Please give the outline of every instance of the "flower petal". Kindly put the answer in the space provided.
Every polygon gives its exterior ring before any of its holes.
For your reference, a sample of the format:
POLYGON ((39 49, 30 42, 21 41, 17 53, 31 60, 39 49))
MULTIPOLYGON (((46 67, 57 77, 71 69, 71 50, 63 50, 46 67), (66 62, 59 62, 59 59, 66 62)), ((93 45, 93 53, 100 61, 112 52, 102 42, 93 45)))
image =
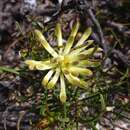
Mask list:
MULTIPOLYGON (((63 45, 62 38, 61 25, 59 23, 56 25, 55 34, 57 38, 58 43, 58 47, 62 47, 63 45)), ((61 53, 63 48, 60 48, 60 53, 61 53)))
POLYGON ((47 86, 48 90, 49 89, 53 88, 58 80, 60 74, 60 70, 58 69, 56 69, 55 75, 53 77, 49 82, 47 86))
POLYGON ((45 38, 39 30, 35 30, 34 33, 35 34, 38 41, 39 42, 43 45, 43 46, 53 57, 57 57, 58 55, 56 52, 49 44, 46 40, 45 38))
POLYGON ((34 70, 36 66, 37 62, 38 61, 32 60, 26 60, 25 63, 26 64, 28 65, 30 70, 34 70))
POLYGON ((45 86, 47 85, 51 77, 54 72, 53 70, 50 70, 43 79, 42 81, 42 85, 45 86))
POLYGON ((96 48, 95 50, 95 47, 91 47, 93 48, 90 48, 80 53, 80 55, 85 55, 89 56, 90 55, 94 52, 99 52, 103 50, 100 48, 96 48))
POLYGON ((55 65, 54 64, 50 64, 50 61, 49 63, 40 61, 38 63, 37 61, 36 68, 38 70, 47 70, 55 67, 55 65))
POLYGON ((69 82, 73 85, 80 86, 78 87, 85 88, 87 86, 87 82, 85 82, 85 81, 78 78, 79 77, 73 76, 73 75, 69 73, 70 74, 65 74, 65 76, 69 82))
POLYGON ((72 51, 69 54, 66 55, 66 57, 70 61, 70 63, 76 62, 75 61, 78 61, 81 60, 82 58, 86 58, 86 56, 85 57, 83 57, 82 51, 85 50, 90 45, 93 43, 93 40, 90 40, 87 45, 84 45, 83 46, 79 48, 79 47, 76 49, 72 51), (82 56, 80 56, 82 54, 82 56), (80 54, 81 53, 81 54, 80 54))
POLYGON ((50 64, 50 63, 49 59, 48 61, 40 61, 30 60, 26 60, 25 63, 26 64, 28 65, 30 70, 35 70, 33 69, 41 70, 45 70, 55 67, 55 65, 54 64, 50 64))
POLYGON ((88 40, 87 42, 89 43, 86 44, 76 48, 72 51, 71 50, 70 55, 77 55, 82 51, 84 50, 93 43, 93 40, 88 40))
POLYGON ((92 29, 91 28, 87 28, 80 39, 76 45, 76 47, 82 45, 87 38, 88 40, 88 38, 92 32, 92 29))
POLYGON ((77 65, 77 66, 82 67, 96 67, 100 65, 101 63, 99 61, 95 61, 85 60, 81 60, 77 65))
POLYGON ((70 72, 75 75, 79 75, 77 74, 88 76, 92 76, 92 74, 93 74, 91 70, 86 68, 82 68, 73 66, 69 68, 69 72, 70 72))
POLYGON ((60 88, 61 86, 60 95, 60 101, 63 103, 67 102, 66 101, 66 96, 65 83, 63 73, 60 77, 60 88))
POLYGON ((69 53, 71 48, 73 45, 74 40, 79 28, 79 22, 78 22, 73 26, 72 31, 68 39, 64 50, 64 54, 68 54, 69 53))

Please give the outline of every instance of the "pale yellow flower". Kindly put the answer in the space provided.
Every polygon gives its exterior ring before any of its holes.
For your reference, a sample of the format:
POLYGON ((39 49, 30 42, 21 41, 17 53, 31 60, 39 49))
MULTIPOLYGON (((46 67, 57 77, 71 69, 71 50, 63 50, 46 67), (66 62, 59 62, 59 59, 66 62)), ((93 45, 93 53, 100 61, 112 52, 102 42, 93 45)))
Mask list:
MULTIPOLYGON (((66 102, 67 97, 66 96, 66 86, 65 84, 66 80, 73 86, 78 86, 82 88, 88 88, 86 87, 90 86, 90 81, 86 81, 85 82, 84 77, 93 75, 93 72, 89 69, 86 67, 91 67, 97 65, 97 62, 90 61, 88 57, 92 54, 95 49, 95 48, 91 47, 93 48, 85 49, 88 47, 93 43, 93 40, 88 40, 86 45, 84 43, 91 33, 91 28, 86 29, 85 31, 77 43, 78 44, 73 45, 74 43, 75 38, 79 28, 79 23, 77 22, 72 29, 71 33, 65 45, 63 45, 62 35, 61 28, 60 24, 57 24, 55 34, 56 34, 58 45, 57 43, 58 51, 57 51, 53 48, 50 45, 46 40, 45 38, 39 30, 35 30, 34 33, 38 42, 42 45, 51 56, 52 57, 48 59, 43 61, 27 60, 25 62, 29 67, 30 70, 35 70, 33 69, 40 70, 48 70, 47 74, 44 77, 42 81, 42 84, 43 86, 48 88, 49 89, 54 88, 54 87, 58 82, 59 79, 60 83, 60 99, 62 103, 66 102)), ((102 49, 98 48, 97 47, 96 52, 101 50, 102 49)))

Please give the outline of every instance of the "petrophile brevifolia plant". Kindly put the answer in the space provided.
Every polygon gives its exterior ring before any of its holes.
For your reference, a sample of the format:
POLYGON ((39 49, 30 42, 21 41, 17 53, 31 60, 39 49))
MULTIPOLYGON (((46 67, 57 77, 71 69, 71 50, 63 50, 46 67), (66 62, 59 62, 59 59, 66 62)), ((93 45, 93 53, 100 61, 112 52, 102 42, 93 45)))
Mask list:
POLYGON ((66 41, 66 43, 63 43, 62 33, 61 29, 61 25, 58 23, 56 26, 55 33, 57 40, 57 44, 56 48, 53 48, 47 41, 43 35, 40 30, 34 30, 34 35, 36 39, 37 42, 40 43, 49 54, 49 57, 41 61, 40 59, 39 61, 33 60, 26 60, 25 62, 28 66, 30 70, 38 70, 43 71, 48 70, 47 74, 43 77, 42 81, 42 85, 48 89, 54 89, 54 87, 60 86, 60 92, 59 96, 62 103, 65 103, 67 99, 66 90, 67 85, 65 85, 69 83, 72 87, 73 86, 79 87, 83 89, 87 89, 91 84, 92 82, 89 77, 93 75, 92 69, 91 71, 88 67, 93 67, 98 64, 96 63, 98 62, 90 60, 91 57, 93 52, 101 51, 101 48, 90 47, 93 43, 93 40, 87 40, 88 38, 91 34, 92 30, 91 28, 87 28, 81 37, 77 42, 77 43, 74 42, 79 28, 79 22, 76 22, 72 28, 72 30, 69 37, 66 41))

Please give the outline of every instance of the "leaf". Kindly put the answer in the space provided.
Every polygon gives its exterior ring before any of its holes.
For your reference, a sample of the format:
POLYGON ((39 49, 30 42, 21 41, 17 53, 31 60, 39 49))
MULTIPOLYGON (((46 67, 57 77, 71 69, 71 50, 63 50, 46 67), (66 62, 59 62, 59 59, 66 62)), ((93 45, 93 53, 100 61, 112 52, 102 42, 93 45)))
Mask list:
POLYGON ((8 67, 0 66, 0 72, 5 72, 3 71, 7 72, 12 73, 19 75, 19 72, 15 69, 8 67))
POLYGON ((102 94, 100 94, 100 99, 102 110, 106 110, 106 104, 104 98, 102 94))
POLYGON ((40 107, 40 115, 43 115, 41 116, 45 115, 46 109, 45 105, 43 104, 42 104, 38 107, 40 107))

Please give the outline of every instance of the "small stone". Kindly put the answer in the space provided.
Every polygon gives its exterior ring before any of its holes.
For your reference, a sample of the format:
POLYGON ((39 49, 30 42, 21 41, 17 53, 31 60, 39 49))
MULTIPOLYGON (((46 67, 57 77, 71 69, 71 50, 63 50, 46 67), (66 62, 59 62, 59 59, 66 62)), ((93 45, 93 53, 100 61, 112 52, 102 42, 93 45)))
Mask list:
POLYGON ((106 111, 110 112, 108 111, 113 111, 115 107, 113 106, 108 106, 106 107, 106 111))
POLYGON ((36 0, 24 0, 25 6, 26 8, 30 9, 35 10, 36 6, 37 6, 37 4, 36 0))

